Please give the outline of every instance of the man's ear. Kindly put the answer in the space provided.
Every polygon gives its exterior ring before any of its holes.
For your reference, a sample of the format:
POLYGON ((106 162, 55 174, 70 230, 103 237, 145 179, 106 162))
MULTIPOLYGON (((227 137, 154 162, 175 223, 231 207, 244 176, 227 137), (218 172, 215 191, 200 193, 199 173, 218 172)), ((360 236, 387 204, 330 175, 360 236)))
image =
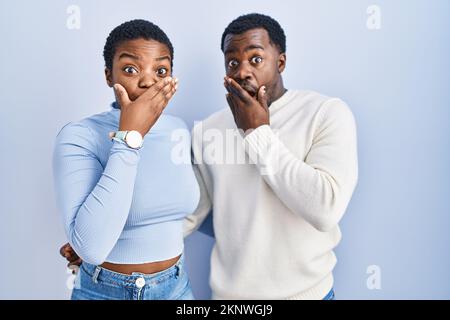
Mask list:
POLYGON ((110 87, 112 87, 114 84, 112 80, 112 73, 110 69, 105 67, 105 76, 107 84, 110 87))
POLYGON ((286 53, 281 53, 278 58, 278 70, 280 74, 284 71, 286 64, 286 53))

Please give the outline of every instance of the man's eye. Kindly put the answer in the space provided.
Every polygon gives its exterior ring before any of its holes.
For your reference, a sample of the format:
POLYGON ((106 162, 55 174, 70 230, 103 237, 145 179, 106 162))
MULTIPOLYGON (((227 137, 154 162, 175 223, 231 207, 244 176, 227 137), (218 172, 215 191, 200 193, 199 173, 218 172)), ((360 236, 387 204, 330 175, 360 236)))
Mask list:
POLYGON ((160 68, 157 70, 157 74, 161 76, 162 75, 166 75, 168 71, 166 68, 160 68))
POLYGON ((263 61, 262 57, 258 56, 256 56, 251 59, 251 63, 258 64, 262 62, 263 61))
POLYGON ((125 67, 123 70, 127 73, 134 74, 138 73, 138 72, 134 67, 128 66, 129 67, 125 67))
POLYGON ((236 60, 231 60, 228 62, 228 66, 229 68, 233 68, 237 67, 238 63, 236 60))

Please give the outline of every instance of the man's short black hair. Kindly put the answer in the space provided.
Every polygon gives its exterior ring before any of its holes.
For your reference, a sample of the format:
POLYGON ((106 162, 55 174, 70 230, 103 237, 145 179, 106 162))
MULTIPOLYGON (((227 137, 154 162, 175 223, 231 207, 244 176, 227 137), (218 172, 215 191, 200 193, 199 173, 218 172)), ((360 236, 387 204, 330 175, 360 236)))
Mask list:
POLYGON ((225 37, 229 34, 237 35, 245 32, 252 29, 259 28, 264 28, 268 33, 271 42, 277 46, 281 53, 286 53, 286 37, 284 31, 278 22, 274 19, 269 16, 255 13, 250 14, 242 15, 234 20, 227 26, 222 35, 221 43, 221 47, 222 53, 224 50, 224 43, 225 37))
POLYGON ((123 23, 112 30, 107 39, 104 47, 103 54, 106 68, 112 69, 113 60, 117 47, 123 42, 142 38, 146 40, 155 40, 167 46, 170 52, 171 60, 171 66, 173 67, 174 50, 172 44, 166 34, 156 25, 146 20, 137 19, 123 23))

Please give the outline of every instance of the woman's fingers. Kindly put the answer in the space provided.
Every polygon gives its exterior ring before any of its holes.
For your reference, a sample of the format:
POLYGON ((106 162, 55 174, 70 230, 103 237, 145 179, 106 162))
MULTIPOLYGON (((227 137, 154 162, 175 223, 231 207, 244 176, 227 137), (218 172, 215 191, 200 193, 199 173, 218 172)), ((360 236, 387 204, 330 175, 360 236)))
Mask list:
POLYGON ((116 98, 116 100, 119 104, 121 108, 126 108, 130 102, 130 100, 127 92, 125 88, 120 84, 116 83, 113 87, 116 98))
POLYGON ((147 89, 136 101, 140 100, 147 101, 153 100, 158 94, 159 92, 169 86, 170 87, 171 86, 173 81, 172 77, 167 77, 159 81, 147 89))
POLYGON ((161 90, 152 100, 152 104, 156 109, 158 111, 162 111, 167 105, 169 101, 173 96, 176 91, 175 86, 177 85, 173 82, 171 86, 167 86, 161 89, 161 90))

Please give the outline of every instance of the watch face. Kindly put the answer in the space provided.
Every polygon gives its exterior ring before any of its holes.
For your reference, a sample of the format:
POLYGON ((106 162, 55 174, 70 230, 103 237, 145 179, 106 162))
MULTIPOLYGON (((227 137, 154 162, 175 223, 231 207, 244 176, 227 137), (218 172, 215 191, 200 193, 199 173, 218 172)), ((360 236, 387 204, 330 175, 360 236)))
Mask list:
POLYGON ((127 144, 132 148, 140 148, 142 144, 142 138, 141 134, 137 131, 129 131, 127 134, 125 139, 127 144))

